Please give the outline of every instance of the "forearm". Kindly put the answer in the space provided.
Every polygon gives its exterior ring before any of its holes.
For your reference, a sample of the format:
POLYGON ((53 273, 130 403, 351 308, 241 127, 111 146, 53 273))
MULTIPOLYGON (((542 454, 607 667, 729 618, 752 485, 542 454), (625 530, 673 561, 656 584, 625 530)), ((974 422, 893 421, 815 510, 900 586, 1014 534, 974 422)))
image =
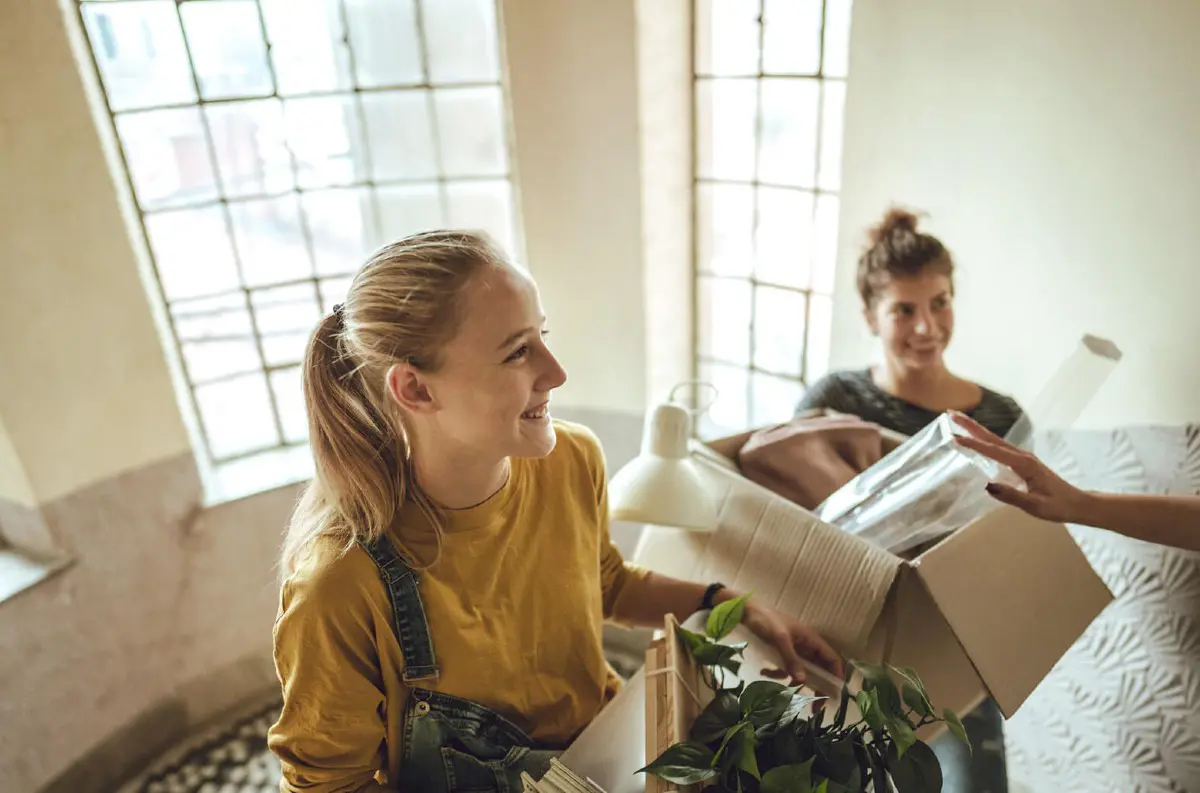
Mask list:
MULTIPOLYGON (((666 614, 673 614, 681 623, 700 608, 707 585, 690 582, 651 572, 642 578, 631 580, 616 602, 613 617, 619 621, 642 627, 661 627, 666 614)), ((719 591, 713 601, 721 603, 738 595, 727 588, 719 591)))
POLYGON ((1200 551, 1200 496, 1129 495, 1089 492, 1080 505, 1078 518, 1072 518, 1068 521, 1110 530, 1135 539, 1192 551, 1200 551))

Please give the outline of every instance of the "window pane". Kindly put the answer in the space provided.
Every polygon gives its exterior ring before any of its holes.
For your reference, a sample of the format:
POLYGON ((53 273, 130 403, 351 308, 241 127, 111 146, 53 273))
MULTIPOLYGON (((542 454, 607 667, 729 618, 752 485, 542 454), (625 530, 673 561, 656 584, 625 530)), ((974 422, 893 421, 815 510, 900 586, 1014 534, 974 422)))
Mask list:
POLYGON ((352 97, 324 97, 286 100, 284 104, 285 120, 289 145, 296 159, 299 185, 304 188, 325 187, 362 181, 369 178, 363 145, 358 110, 352 97))
POLYGON ((715 387, 717 391, 715 400, 709 409, 702 414, 699 421, 700 433, 704 438, 712 438, 745 430, 749 427, 748 393, 749 373, 745 368, 715 363, 701 362, 698 372, 700 380, 715 387))
POLYGON ((323 275, 354 272, 363 262, 373 246, 376 235, 369 191, 365 189, 342 189, 307 193, 301 197, 302 206, 314 247, 316 273, 323 275))
POLYGON ((499 37, 495 13, 495 0, 439 0, 432 2, 426 1, 421 3, 429 66, 429 82, 436 84, 471 82, 498 82, 500 78, 498 50, 499 37))
POLYGON ((282 109, 277 99, 212 104, 205 107, 213 140, 223 192, 227 197, 256 196, 290 190, 294 187, 292 160, 287 147, 282 109))
POLYGON ((700 276, 698 287, 699 304, 698 308, 699 352, 701 356, 719 359, 733 364, 748 365, 750 353, 751 297, 751 286, 749 282, 737 279, 717 278, 700 276))
POLYGON ((760 146, 759 179, 765 182, 810 187, 814 185, 817 155, 817 106, 820 84, 815 80, 787 79, 767 79, 762 80, 763 115, 760 146))
POLYGON ((486 230, 511 257, 515 254, 513 203, 511 185, 507 180, 451 182, 445 186, 449 212, 448 224, 456 228, 479 229, 486 230))
POLYGON ((195 392, 202 423, 207 434, 211 453, 217 459, 271 447, 280 443, 268 393, 266 377, 263 372, 196 387, 195 392))
POLYGON ((257 290, 251 293, 251 301, 262 342, 263 352, 267 365, 274 366, 300 362, 309 336, 321 315, 318 303, 315 283, 304 283, 269 289, 257 290))
POLYGON ((376 188, 376 195, 380 212, 383 237, 379 244, 385 244, 418 232, 445 227, 442 211, 439 186, 435 183, 427 184, 400 185, 376 188))
POLYGON ((180 3, 180 11, 202 96, 206 99, 270 95, 274 90, 267 63, 266 46, 255 0, 206 0, 180 3))
POLYGON ((775 377, 760 373, 752 373, 750 387, 751 391, 750 408, 750 426, 757 428, 785 422, 791 419, 804 391, 803 386, 796 380, 775 377))
POLYGON ((778 74, 816 74, 820 64, 820 46, 822 19, 822 0, 765 0, 764 13, 763 72, 778 74))
POLYGON ((344 278, 324 279, 319 282, 319 288, 322 304, 321 308, 323 313, 331 313, 335 304, 344 302, 353 278, 344 278))
POLYGON ((381 181, 436 179, 438 174, 428 102, 428 92, 423 90, 368 93, 361 96, 374 180, 381 181))
POLYGON ((814 228, 813 269, 813 282, 812 287, 816 292, 827 295, 833 293, 837 259, 839 212, 839 200, 837 196, 822 194, 817 197, 814 228))
POLYGON ((179 339, 188 376, 194 382, 202 383, 234 374, 259 371, 263 365, 254 339, 250 313, 246 306, 244 294, 239 292, 201 300, 195 300, 173 305, 170 312, 179 339))
POLYGON ((237 290, 240 282, 236 261, 223 211, 219 206, 149 214, 145 216, 145 225, 160 281, 168 301, 172 301, 237 290))
POLYGON ((825 40, 824 63, 823 73, 827 76, 844 77, 848 75, 848 68, 852 12, 852 0, 826 0, 826 12, 824 36, 825 40))
POLYGON ((198 107, 142 112, 117 116, 115 122, 139 204, 145 211, 214 199, 219 195, 208 145, 198 107))
POLYGON ((754 178, 755 134, 755 119, 757 104, 756 82, 752 80, 699 80, 697 84, 697 117, 696 122, 698 159, 697 172, 700 177, 750 181, 754 178))
POLYGON ((233 223, 235 245, 241 260, 246 286, 253 286, 292 281, 313 276, 313 268, 303 236, 296 195, 279 198, 230 203, 229 209, 233 223))
POLYGON ((285 441, 291 443, 302 443, 308 440, 308 428, 300 366, 270 373, 271 386, 279 412, 285 441))
POLYGON ((749 186, 701 183, 697 186, 698 264, 701 271, 722 275, 749 276, 754 258, 753 245, 753 188, 749 186))
POLYGON ((758 196, 758 224, 756 236, 755 275, 759 281, 799 288, 809 288, 814 204, 813 194, 799 190, 780 188, 760 188, 758 196))
POLYGON ((197 98, 177 14, 173 0, 140 0, 123 3, 84 3, 82 9, 84 21, 111 109, 116 111, 190 102, 197 98))
POLYGON ((756 368, 796 377, 800 377, 803 355, 805 316, 805 297, 802 293, 760 286, 755 289, 754 315, 754 364, 756 368))
POLYGON ((412 85, 422 83, 424 79, 422 71, 414 0, 346 0, 346 12, 358 84, 365 87, 412 85))
POLYGON ((345 44, 339 4, 342 0, 260 0, 266 26, 280 95, 350 89, 353 84, 350 68, 350 56, 345 44))
POLYGON ((698 0, 695 9, 696 40, 695 45, 696 73, 702 75, 733 76, 758 74, 759 61, 759 0, 698 0))
POLYGON ((821 150, 818 183, 821 188, 835 191, 840 189, 841 164, 843 140, 843 125, 846 85, 842 82, 825 80, 822 84, 823 100, 821 134, 821 150))
POLYGON ((811 384, 828 371, 831 348, 832 324, 832 298, 826 295, 810 295, 807 328, 808 341, 806 350, 805 377, 807 382, 811 384))
POLYGON ((506 140, 501 92, 499 88, 437 89, 434 94, 439 141, 443 172, 448 177, 504 176, 507 171, 506 140))

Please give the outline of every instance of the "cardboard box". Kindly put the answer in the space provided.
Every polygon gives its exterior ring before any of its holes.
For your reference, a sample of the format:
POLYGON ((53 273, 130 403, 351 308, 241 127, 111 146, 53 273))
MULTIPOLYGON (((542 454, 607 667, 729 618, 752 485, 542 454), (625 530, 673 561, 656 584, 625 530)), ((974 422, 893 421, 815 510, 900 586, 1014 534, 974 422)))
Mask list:
POLYGON ((993 510, 911 559, 900 558, 820 520, 807 511, 741 476, 732 460, 741 436, 693 446, 694 457, 717 498, 720 514, 719 530, 710 534, 647 526, 632 560, 647 568, 697 582, 722 581, 812 625, 847 657, 912 667, 923 677, 934 706, 967 713, 990 694, 1009 718, 1113 597, 1092 569, 1064 525, 1041 521, 1009 507, 993 510))

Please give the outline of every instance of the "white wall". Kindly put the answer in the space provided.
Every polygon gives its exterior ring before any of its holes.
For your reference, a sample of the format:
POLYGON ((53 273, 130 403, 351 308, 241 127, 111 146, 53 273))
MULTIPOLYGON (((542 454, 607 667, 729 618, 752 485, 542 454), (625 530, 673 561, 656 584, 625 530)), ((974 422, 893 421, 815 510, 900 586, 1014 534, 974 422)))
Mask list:
POLYGON ((502 8, 514 135, 516 173, 529 267, 538 283, 552 334, 549 342, 568 372, 568 384, 556 395, 560 405, 641 414, 645 400, 645 321, 643 316, 641 194, 639 160, 635 1, 629 0, 550 2, 544 0, 504 0, 502 8))
POLYGON ((834 366, 860 365, 872 355, 872 342, 861 328, 853 280, 863 230, 894 201, 929 211, 928 227, 953 249, 960 267, 957 335, 950 361, 961 372, 1027 401, 1086 331, 1114 339, 1126 356, 1080 424, 1093 427, 1135 423, 1179 423, 1200 418, 1200 365, 1196 364, 1200 327, 1200 53, 1194 41, 1200 26, 1200 4, 1190 0, 957 0, 856 0, 847 108, 841 240, 832 357, 834 366))

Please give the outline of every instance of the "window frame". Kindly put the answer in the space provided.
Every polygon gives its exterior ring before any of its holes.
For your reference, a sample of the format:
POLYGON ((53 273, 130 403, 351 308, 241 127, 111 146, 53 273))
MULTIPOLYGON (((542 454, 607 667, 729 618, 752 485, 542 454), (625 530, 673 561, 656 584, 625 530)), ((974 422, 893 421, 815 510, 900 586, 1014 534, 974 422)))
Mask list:
POLYGON ((342 38, 337 41, 347 54, 348 85, 305 92, 282 91, 262 0, 242 0, 253 4, 270 82, 268 92, 206 98, 183 5, 222 0, 169 0, 180 33, 194 99, 126 109, 115 109, 97 51, 103 45, 118 49, 109 23, 107 38, 93 39, 86 15, 87 7, 117 6, 130 0, 71 0, 77 20, 81 50, 96 79, 100 106, 107 119, 118 189, 128 197, 133 237, 144 262, 143 273, 192 444, 210 502, 223 501, 312 476, 307 434, 302 440, 289 439, 272 374, 303 367, 302 359, 269 364, 255 294, 280 288, 312 285, 319 317, 328 311, 333 301, 326 290, 330 281, 348 281, 354 272, 322 273, 304 202, 305 194, 337 190, 352 191, 361 201, 364 239, 384 240, 383 198, 378 189, 396 186, 437 184, 437 202, 445 225, 452 227, 448 186, 474 182, 505 183, 509 229, 514 255, 524 248, 515 174, 514 147, 500 1, 490 1, 496 33, 496 80, 436 80, 431 72, 431 43, 425 24, 426 0, 412 0, 422 81, 363 86, 346 0, 333 0, 342 38), (232 192, 223 173, 209 107, 259 101, 285 102, 323 97, 342 99, 353 106, 356 140, 351 144, 362 169, 352 179, 305 187, 292 141, 285 135, 281 146, 286 149, 290 186, 246 195, 232 192), (130 157, 117 127, 120 116, 173 109, 197 110, 207 164, 211 168, 216 197, 145 207, 139 197, 130 157), (218 207, 237 271, 237 286, 218 292, 172 299, 165 285, 146 219, 156 213, 218 207), (377 179, 373 165, 378 150, 370 135, 363 95, 423 91, 433 134, 432 149, 437 177, 377 179), (504 159, 502 172, 474 175, 449 174, 439 133, 437 100, 439 90, 494 88, 500 97, 501 148, 504 159), (292 200, 310 274, 297 279, 256 283, 247 278, 246 255, 240 249, 231 205, 267 199, 292 200), (229 312, 245 312, 258 366, 203 378, 191 375, 176 312, 181 304, 229 299, 229 312), (228 454, 216 453, 197 392, 202 387, 248 376, 263 377, 276 442, 228 454))
MULTIPOLYGON (((768 0, 757 0, 757 64, 753 74, 721 74, 702 71, 698 51, 703 22, 699 19, 705 8, 721 0, 693 0, 692 5, 692 241, 692 372, 696 383, 713 384, 703 376, 706 367, 726 367, 743 371, 746 381, 744 416, 745 426, 716 425, 708 416, 717 394, 694 431, 711 435, 714 431, 739 432, 762 424, 755 416, 755 374, 793 383, 802 391, 827 370, 827 360, 820 371, 810 371, 810 349, 813 296, 832 302, 833 287, 821 291, 814 286, 819 249, 817 220, 822 195, 835 199, 839 217, 842 161, 839 151, 836 188, 822 187, 823 156, 828 142, 825 138, 826 86, 830 83, 848 84, 849 63, 837 74, 827 74, 831 0, 821 0, 820 29, 817 33, 818 51, 816 71, 804 73, 771 72, 764 69, 768 0), (809 186, 776 182, 762 178, 760 156, 763 143, 763 88, 767 80, 796 80, 816 83, 813 184, 809 186), (700 95, 702 83, 722 80, 752 80, 755 86, 754 146, 751 180, 716 177, 702 174, 700 146, 702 124, 700 95), (812 243, 809 250, 810 264, 808 286, 793 286, 760 279, 756 270, 757 238, 761 220, 760 193, 763 188, 790 191, 811 196, 813 211, 812 243), (701 209, 701 190, 707 185, 746 187, 752 194, 750 238, 752 260, 745 275, 713 273, 702 260, 704 227, 701 209), (804 296, 803 337, 796 374, 772 370, 756 364, 757 298, 762 287, 804 296), (713 282, 728 280, 749 284, 749 345, 743 361, 732 361, 709 354, 702 348, 705 331, 703 285, 706 279, 713 282)), ((840 217, 835 218, 828 268, 836 268, 837 237, 840 217)), ((847 61, 853 0, 842 0, 846 13, 845 44, 847 61)), ((844 138, 844 97, 840 127, 844 138)), ((693 403, 700 402, 700 392, 693 391, 693 403)))

